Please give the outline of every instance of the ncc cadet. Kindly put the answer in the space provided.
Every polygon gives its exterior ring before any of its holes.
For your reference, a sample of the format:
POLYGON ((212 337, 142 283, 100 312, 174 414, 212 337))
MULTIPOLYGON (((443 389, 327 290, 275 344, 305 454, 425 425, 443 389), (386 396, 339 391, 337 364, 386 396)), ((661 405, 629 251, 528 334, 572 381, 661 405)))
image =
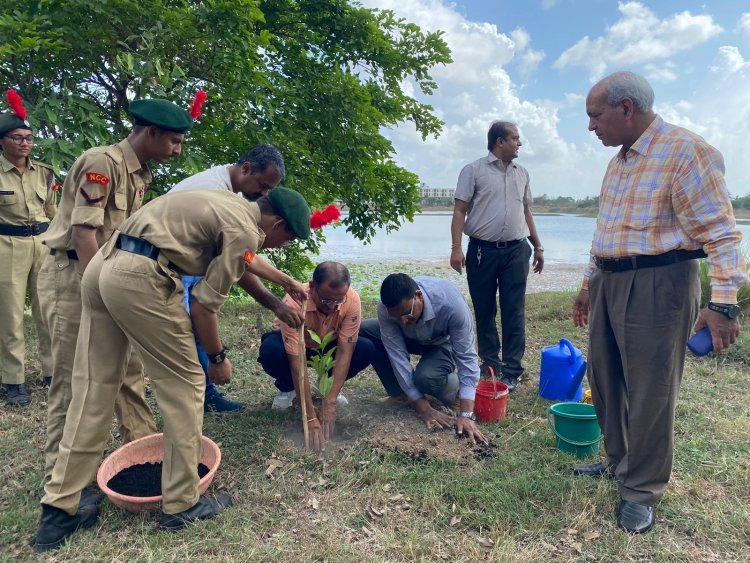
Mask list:
MULTIPOLYGON (((130 111, 134 124, 131 134, 118 144, 87 150, 73 165, 64 182, 59 212, 50 227, 46 241, 50 254, 42 267, 39 286, 40 301, 52 336, 53 380, 48 396, 47 438, 45 449, 45 480, 49 480, 56 459, 71 396, 71 377, 81 314, 81 277, 96 251, 109 240, 115 230, 133 213, 139 209, 152 178, 148 163, 152 161, 163 163, 180 154, 184 134, 193 126, 193 120, 187 111, 166 100, 153 99, 131 102, 130 111)), ((145 400, 142 362, 134 353, 122 378, 122 386, 115 405, 122 441, 126 442, 154 433, 156 429, 152 413, 145 400)))
POLYGON ((43 383, 47 385, 52 369, 49 336, 38 301, 36 287, 38 274, 46 253, 43 243, 44 235, 56 210, 55 179, 52 169, 47 165, 29 158, 34 142, 33 132, 26 119, 26 112, 17 93, 10 89, 8 97, 13 112, 0 115, 0 206, 0 366, 7 405, 17 407, 25 407, 31 402, 25 384, 24 359, 25 346, 23 326, 23 318, 26 294, 30 293, 33 318, 36 326, 42 367, 43 383))
POLYGON ((46 484, 35 548, 39 552, 57 547, 78 529, 95 525, 99 506, 79 507, 81 492, 95 474, 106 439, 119 381, 132 345, 140 352, 154 389, 164 423, 164 464, 162 476, 163 505, 160 528, 174 531, 193 521, 212 518, 232 503, 230 496, 199 497, 197 467, 199 462, 205 379, 196 351, 192 327, 210 359, 209 376, 217 385, 230 382, 233 369, 219 335, 217 313, 233 285, 240 279, 259 248, 277 248, 296 238, 310 237, 310 211, 302 196, 292 190, 277 188, 254 204, 227 192, 195 191, 161 196, 130 218, 92 260, 82 279, 83 312, 73 375, 73 396, 51 481, 46 484), (192 290, 190 314, 184 309, 182 275, 205 276, 192 290))
MULTIPOLYGON (((169 194, 191 190, 213 190, 226 191, 254 201, 267 194, 285 178, 285 167, 282 154, 275 146, 262 144, 251 148, 233 165, 219 165, 184 179, 169 190, 169 194)), ((280 320, 293 327, 297 327, 305 320, 298 310, 287 305, 266 288, 257 276, 247 270, 238 284, 259 303, 273 312, 280 320)), ((199 359, 206 373, 206 388, 204 410, 208 413, 224 413, 241 411, 245 409, 245 404, 227 399, 208 378, 208 357, 197 341, 199 359)), ((182 281, 185 287, 185 300, 189 304, 189 296, 192 288, 201 278, 193 276, 185 276, 182 281)), ((260 266, 264 262, 259 255, 253 262, 253 266, 260 266)))

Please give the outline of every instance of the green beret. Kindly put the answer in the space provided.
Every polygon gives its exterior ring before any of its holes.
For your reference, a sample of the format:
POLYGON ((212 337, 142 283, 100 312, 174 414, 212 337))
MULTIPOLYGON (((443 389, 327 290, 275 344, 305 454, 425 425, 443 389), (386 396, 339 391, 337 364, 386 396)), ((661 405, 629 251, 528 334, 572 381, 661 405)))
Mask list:
POLYGON ((9 132, 15 129, 26 129, 31 130, 31 126, 28 122, 21 119, 16 114, 0 114, 0 138, 5 136, 9 132))
POLYGON ((129 107, 129 112, 134 119, 135 125, 153 125, 165 130, 181 133, 185 133, 191 129, 194 124, 194 120, 186 110, 167 100, 161 99, 144 99, 133 101, 129 107))
POLYGON ((311 233, 310 222, 311 211, 307 203, 299 193, 291 189, 280 187, 276 187, 270 191, 267 197, 271 202, 278 213, 289 225, 292 230, 298 238, 303 239, 309 238, 311 233))

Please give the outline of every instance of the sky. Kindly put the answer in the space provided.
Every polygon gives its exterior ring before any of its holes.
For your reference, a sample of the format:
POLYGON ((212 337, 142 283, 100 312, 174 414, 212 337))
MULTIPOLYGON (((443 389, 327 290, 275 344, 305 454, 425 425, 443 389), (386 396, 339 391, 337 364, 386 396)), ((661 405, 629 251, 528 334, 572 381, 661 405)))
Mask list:
POLYGON ((428 31, 442 30, 454 62, 431 69, 439 87, 432 96, 424 96, 413 82, 404 82, 405 91, 431 106, 445 124, 440 137, 423 140, 410 123, 383 132, 395 144, 395 162, 416 173, 427 186, 453 189, 462 166, 486 154, 486 132, 493 120, 508 120, 518 124, 523 144, 517 162, 529 170, 533 195, 584 197, 597 195, 607 163, 618 149, 603 146, 589 130, 584 100, 593 83, 617 70, 629 70, 647 77, 656 94, 654 109, 664 120, 697 132, 724 154, 727 186, 731 196, 750 195, 750 1, 746 0, 649 0, 629 1, 603 0, 359 0, 367 8, 387 9, 428 31))

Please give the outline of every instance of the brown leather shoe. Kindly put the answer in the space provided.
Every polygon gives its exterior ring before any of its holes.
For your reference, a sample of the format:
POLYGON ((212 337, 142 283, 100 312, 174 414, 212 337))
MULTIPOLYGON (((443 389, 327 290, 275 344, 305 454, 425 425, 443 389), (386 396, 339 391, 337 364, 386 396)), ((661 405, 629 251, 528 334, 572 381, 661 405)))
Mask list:
POLYGON ((633 534, 639 534, 647 532, 653 527, 655 515, 654 507, 640 504, 622 499, 617 511, 617 525, 626 532, 633 534))

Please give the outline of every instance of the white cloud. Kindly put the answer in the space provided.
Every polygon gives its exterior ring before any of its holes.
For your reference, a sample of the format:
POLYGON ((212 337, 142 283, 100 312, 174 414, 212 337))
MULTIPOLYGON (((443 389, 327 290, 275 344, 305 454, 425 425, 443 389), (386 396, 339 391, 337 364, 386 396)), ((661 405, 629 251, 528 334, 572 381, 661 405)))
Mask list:
POLYGON ((740 17, 737 28, 741 31, 750 36, 750 13, 743 13, 740 17))
POLYGON ((542 9, 546 11, 549 10, 556 5, 559 1, 560 0, 542 0, 542 9))
POLYGON ((515 28, 510 35, 513 41, 517 59, 517 65, 520 75, 523 80, 528 80, 537 68, 539 64, 546 56, 544 51, 531 49, 531 38, 528 32, 523 28, 515 28))
POLYGON ((741 70, 747 63, 737 47, 733 46, 721 46, 719 51, 710 69, 713 73, 731 74, 741 70))
POLYGON ((592 81, 601 78, 610 67, 622 67, 666 58, 699 45, 722 31, 710 15, 693 15, 687 11, 675 14, 668 18, 660 19, 642 3, 634 2, 619 3, 618 8, 622 18, 607 28, 605 34, 592 40, 587 35, 561 54, 554 64, 555 68, 561 69, 576 66, 588 69, 592 81))
POLYGON ((645 65, 646 76, 650 81, 666 83, 675 81, 678 77, 675 71, 675 65, 669 61, 667 61, 661 65, 649 64, 645 65))

